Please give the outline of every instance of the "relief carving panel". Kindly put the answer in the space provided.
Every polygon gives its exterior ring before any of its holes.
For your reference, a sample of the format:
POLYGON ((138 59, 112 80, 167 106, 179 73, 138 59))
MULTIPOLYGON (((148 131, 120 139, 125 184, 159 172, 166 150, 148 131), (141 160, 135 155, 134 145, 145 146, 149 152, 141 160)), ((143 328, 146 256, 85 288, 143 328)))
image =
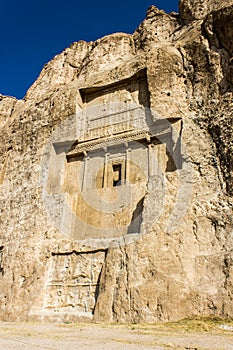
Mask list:
POLYGON ((49 277, 46 287, 43 309, 44 311, 56 313, 70 313, 78 315, 82 315, 91 317, 93 313, 98 292, 99 277, 105 257, 105 251, 98 251, 93 253, 65 254, 54 255, 52 258, 49 277))

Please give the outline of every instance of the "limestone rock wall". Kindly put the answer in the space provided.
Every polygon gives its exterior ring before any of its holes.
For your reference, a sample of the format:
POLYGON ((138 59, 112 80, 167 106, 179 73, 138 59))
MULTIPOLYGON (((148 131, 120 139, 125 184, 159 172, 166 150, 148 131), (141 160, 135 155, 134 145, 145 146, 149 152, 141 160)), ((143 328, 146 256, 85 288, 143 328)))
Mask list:
POLYGON ((181 0, 179 4, 179 11, 182 19, 186 21, 198 20, 202 20, 206 15, 221 8, 227 7, 233 5, 232 0, 225 0, 221 1, 217 0, 181 0))
MULTIPOLYGON (((153 6, 148 10, 146 18, 133 35, 118 33, 100 39, 93 43, 79 42, 73 44, 44 67, 39 77, 21 101, 0 95, 0 281, 0 320, 60 320, 93 319, 99 321, 134 322, 151 322, 159 320, 173 320, 200 315, 232 316, 233 254, 233 234, 232 209, 233 179, 232 138, 233 72, 232 68, 233 44, 232 3, 228 1, 190 1, 180 0, 180 14, 167 14, 153 6), (113 91, 112 96, 130 96, 140 105, 144 99, 134 83, 135 76, 141 71, 146 72, 149 105, 156 120, 167 120, 176 132, 169 141, 160 140, 156 157, 162 170, 162 178, 154 175, 148 181, 144 197, 141 228, 143 234, 136 236, 128 234, 123 244, 107 245, 102 241, 95 247, 88 241, 69 238, 57 224, 62 209, 60 194, 54 193, 53 216, 49 215, 45 202, 45 179, 47 175, 48 142, 63 122, 68 124, 70 132, 64 136, 73 142, 73 120, 77 131, 81 126, 80 113, 85 110, 86 102, 84 97, 92 94, 113 91), (177 161, 176 152, 180 155, 177 161)), ((52 171, 57 182, 64 175, 57 173, 59 168, 55 166, 52 171)), ((70 187, 66 185, 68 189, 64 196, 69 196, 70 187)), ((66 217, 62 222, 68 222, 70 218, 66 217)))

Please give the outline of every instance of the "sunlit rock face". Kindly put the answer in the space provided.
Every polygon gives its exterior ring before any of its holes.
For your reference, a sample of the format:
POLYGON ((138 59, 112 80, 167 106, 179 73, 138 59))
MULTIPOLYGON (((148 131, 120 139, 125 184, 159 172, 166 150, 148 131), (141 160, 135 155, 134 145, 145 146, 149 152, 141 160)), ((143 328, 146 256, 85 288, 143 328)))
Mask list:
POLYGON ((0 126, 1 132, 0 155, 0 319, 5 321, 16 320, 57 320, 64 321, 87 320, 119 322, 147 322, 175 320, 198 315, 233 316, 232 290, 233 284, 233 238, 232 207, 233 182, 232 109, 233 71, 232 67, 233 47, 233 7, 230 1, 184 1, 180 2, 180 14, 167 14, 153 5, 148 11, 145 19, 132 35, 117 33, 89 43, 83 41, 74 43, 45 66, 40 75, 22 100, 0 95, 0 126))
POLYGON ((221 0, 223 1, 215 0, 180 0, 179 5, 179 10, 181 18, 186 21, 199 20, 201 20, 205 18, 205 16, 212 12, 218 11, 219 10, 223 8, 229 7, 233 5, 233 1, 231 0, 221 0))

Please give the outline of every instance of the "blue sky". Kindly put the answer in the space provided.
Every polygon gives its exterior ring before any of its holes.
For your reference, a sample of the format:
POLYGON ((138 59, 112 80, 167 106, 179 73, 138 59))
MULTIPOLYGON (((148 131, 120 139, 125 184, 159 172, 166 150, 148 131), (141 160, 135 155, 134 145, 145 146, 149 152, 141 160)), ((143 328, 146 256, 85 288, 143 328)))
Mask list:
POLYGON ((61 0, 0 0, 0 29, 1 35, 0 58, 0 94, 14 96, 18 98, 23 98, 27 90, 38 76, 44 64, 51 60, 54 56, 75 41, 84 40, 89 41, 93 41, 105 35, 116 32, 121 32, 132 33, 145 17, 146 11, 150 5, 154 5, 168 12, 174 11, 178 12, 178 0, 126 0, 110 1, 61 0))

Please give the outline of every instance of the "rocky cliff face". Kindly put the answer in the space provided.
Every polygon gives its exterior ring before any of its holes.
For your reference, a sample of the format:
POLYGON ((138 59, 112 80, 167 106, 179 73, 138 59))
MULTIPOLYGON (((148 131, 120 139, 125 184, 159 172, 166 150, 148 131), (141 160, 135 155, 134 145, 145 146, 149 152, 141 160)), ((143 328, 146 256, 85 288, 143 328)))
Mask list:
POLYGON ((200 315, 233 316, 233 225, 232 221, 233 167, 232 109, 233 105, 233 5, 232 1, 196 1, 180 0, 180 14, 167 14, 153 6, 148 10, 146 18, 132 35, 120 33, 111 35, 90 43, 82 42, 74 43, 45 66, 23 100, 0 96, 0 125, 1 133, 0 156, 0 299, 0 316, 2 320, 93 319, 97 321, 146 322, 161 320, 173 320, 200 315), (88 188, 92 180, 87 176, 96 169, 96 187, 88 188), (110 208, 120 195, 123 202, 110 213, 110 208), (134 118, 132 110, 140 110, 131 125, 127 118, 134 118), (104 200, 95 202, 94 192, 104 200), (108 208, 101 207, 107 200, 108 208))

